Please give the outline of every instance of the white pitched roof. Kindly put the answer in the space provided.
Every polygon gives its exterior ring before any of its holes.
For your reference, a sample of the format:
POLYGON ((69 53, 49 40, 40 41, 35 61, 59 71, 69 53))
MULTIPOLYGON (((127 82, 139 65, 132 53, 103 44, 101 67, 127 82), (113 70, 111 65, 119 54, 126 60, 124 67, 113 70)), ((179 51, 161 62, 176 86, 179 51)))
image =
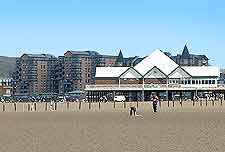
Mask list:
POLYGON ((122 74, 120 78, 142 78, 142 75, 139 73, 133 68, 129 68, 126 72, 125 70, 125 73, 122 74))
POLYGON ((152 70, 151 70, 147 73, 146 74, 144 77, 145 78, 166 78, 166 75, 160 71, 157 67, 153 67, 152 70))
POLYGON ((181 67, 179 67, 175 69, 169 76, 169 78, 190 78, 191 77, 189 73, 181 67))
POLYGON ((96 67, 96 77, 95 75, 96 79, 98 77, 118 77, 128 69, 130 67, 96 67))
POLYGON ((182 68, 188 72, 191 76, 202 77, 219 77, 220 74, 219 69, 218 67, 210 66, 182 66, 182 68))
POLYGON ((161 51, 158 49, 154 51, 154 52, 144 59, 134 67, 137 71, 138 71, 143 75, 144 75, 151 69, 155 66, 158 68, 167 75, 171 73, 174 69, 178 67, 178 65, 171 59, 161 51))

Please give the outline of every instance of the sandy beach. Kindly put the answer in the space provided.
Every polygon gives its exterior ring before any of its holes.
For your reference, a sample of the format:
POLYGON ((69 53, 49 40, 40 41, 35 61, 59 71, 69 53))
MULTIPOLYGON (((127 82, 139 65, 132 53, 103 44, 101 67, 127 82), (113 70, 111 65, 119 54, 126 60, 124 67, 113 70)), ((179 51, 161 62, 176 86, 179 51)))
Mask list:
POLYGON ((72 109, 68 111, 59 110, 52 112, 47 111, 31 112, 0 112, 0 151, 5 152, 81 152, 193 152, 225 152, 225 107, 217 105, 200 107, 201 106, 192 107, 192 104, 188 104, 181 107, 177 105, 168 108, 166 102, 158 113, 153 113, 149 105, 139 105, 138 113, 143 116, 129 116, 129 103, 124 110, 123 105, 117 105, 118 108, 113 109, 111 103, 107 105, 103 104, 101 110, 99 110, 97 104, 93 106, 91 110, 87 108, 82 110, 72 109))

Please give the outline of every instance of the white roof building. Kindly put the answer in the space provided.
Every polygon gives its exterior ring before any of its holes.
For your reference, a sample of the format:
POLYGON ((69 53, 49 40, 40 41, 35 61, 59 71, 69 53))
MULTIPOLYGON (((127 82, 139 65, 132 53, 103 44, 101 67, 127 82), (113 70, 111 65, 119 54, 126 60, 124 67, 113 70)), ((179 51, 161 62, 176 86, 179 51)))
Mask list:
POLYGON ((162 91, 169 90, 181 90, 185 91, 196 90, 212 90, 225 89, 218 85, 218 80, 220 76, 220 72, 218 67, 212 66, 180 66, 177 64, 169 57, 160 50, 158 49, 144 59, 134 67, 96 67, 96 85, 86 85, 86 90, 122 90, 133 90, 138 91, 149 90, 158 90, 162 91))
POLYGON ((220 74, 219 69, 218 67, 210 66, 180 66, 177 64, 160 50, 158 49, 144 59, 134 67, 97 67, 96 70, 96 78, 149 78, 163 78, 178 79, 194 77, 211 77, 218 78, 220 74))

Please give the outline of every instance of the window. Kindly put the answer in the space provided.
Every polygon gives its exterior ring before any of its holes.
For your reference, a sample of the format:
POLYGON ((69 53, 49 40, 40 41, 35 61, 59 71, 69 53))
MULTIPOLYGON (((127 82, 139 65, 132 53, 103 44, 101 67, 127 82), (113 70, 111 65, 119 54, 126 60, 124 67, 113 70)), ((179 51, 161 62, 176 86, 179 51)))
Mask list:
POLYGON ((198 82, 200 81, 196 80, 196 84, 198 84, 198 82))
POLYGON ((202 84, 205 84, 205 80, 202 80, 202 84))
POLYGON ((192 84, 195 84, 195 80, 192 80, 192 84))
POLYGON ((212 84, 215 84, 215 80, 212 80, 212 84))
POLYGON ((209 80, 209 84, 212 84, 212 82, 213 81, 209 80))
POLYGON ((191 80, 188 80, 188 84, 191 84, 191 80))
POLYGON ((184 84, 184 82, 185 81, 181 80, 181 84, 184 84))
POLYGON ((199 80, 199 84, 201 84, 201 80, 199 80))
POLYGON ((209 83, 208 80, 205 80, 205 84, 208 84, 209 83))

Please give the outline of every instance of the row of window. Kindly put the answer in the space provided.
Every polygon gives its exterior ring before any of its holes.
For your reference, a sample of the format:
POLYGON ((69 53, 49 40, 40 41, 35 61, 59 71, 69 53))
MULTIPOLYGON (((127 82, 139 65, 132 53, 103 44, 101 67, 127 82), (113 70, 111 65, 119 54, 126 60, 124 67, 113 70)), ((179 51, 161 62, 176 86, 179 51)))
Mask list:
POLYGON ((0 86, 10 86, 11 84, 11 82, 0 82, 0 86))
MULTIPOLYGON (((214 80, 182 80, 181 79, 180 84, 214 84, 217 82, 214 80)), ((170 80, 170 83, 177 84, 179 84, 179 80, 170 80)))
POLYGON ((42 68, 45 69, 46 67, 46 65, 42 65, 40 66, 42 70, 42 68))
MULTIPOLYGON (((131 81, 138 81, 140 79, 136 78, 137 79, 133 78, 128 80, 131 81)), ((123 80, 126 81, 128 79, 124 78, 123 80)))

